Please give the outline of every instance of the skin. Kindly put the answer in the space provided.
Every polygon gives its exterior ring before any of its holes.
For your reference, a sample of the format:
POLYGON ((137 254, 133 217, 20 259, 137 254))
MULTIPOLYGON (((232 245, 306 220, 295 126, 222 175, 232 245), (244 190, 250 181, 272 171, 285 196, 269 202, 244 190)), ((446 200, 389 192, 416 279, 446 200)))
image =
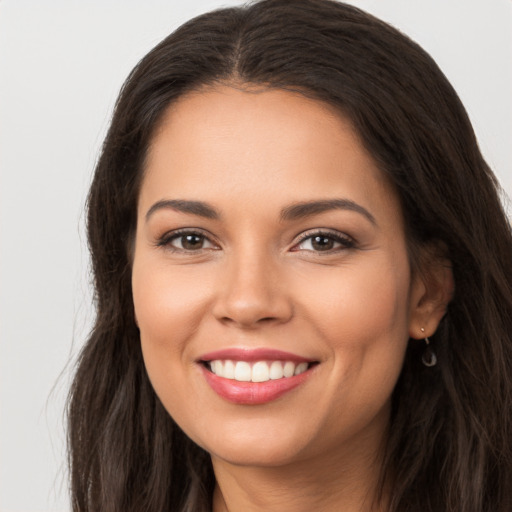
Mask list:
POLYGON ((168 109, 151 145, 140 193, 132 276, 134 304, 145 363, 152 384, 163 405, 188 436, 211 454, 217 482, 214 498, 214 511, 249 511, 371 510, 371 499, 376 488, 383 445, 389 424, 390 400, 410 337, 420 339, 433 333, 443 315, 450 292, 450 273, 433 264, 428 281, 411 272, 398 196, 361 143, 350 122, 324 104, 287 91, 217 86, 185 95, 168 109), (272 402, 261 405, 238 405, 222 399, 210 388, 197 361, 205 352, 232 347, 271 348, 287 351, 318 362, 305 383, 272 402), (297 203, 332 199, 348 200, 367 210, 373 220, 358 210, 338 208, 283 221, 281 211, 297 203), (217 219, 154 204, 170 200, 205 201, 218 212, 217 219), (173 230, 188 229, 203 236, 192 249, 183 250, 183 239, 173 230), (321 230, 329 250, 318 249, 307 236, 321 230))

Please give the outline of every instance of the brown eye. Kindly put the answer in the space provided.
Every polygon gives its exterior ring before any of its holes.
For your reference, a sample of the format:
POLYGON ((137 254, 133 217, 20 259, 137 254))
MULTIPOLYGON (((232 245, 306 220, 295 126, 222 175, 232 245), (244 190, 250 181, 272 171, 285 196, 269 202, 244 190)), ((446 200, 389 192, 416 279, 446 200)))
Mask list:
POLYGON ((317 232, 308 236, 304 236, 300 242, 292 249, 295 251, 328 252, 336 252, 345 249, 353 248, 355 245, 354 241, 346 236, 340 234, 325 232, 317 232))
POLYGON ((319 251, 324 251, 329 250, 334 248, 335 241, 331 237, 323 236, 315 236, 311 238, 311 245, 314 250, 319 251))
POLYGON ((204 242, 204 237, 200 235, 194 234, 190 234, 188 235, 184 235, 178 238, 181 244, 181 248, 188 250, 195 250, 203 248, 204 242))
POLYGON ((172 250, 186 252, 193 252, 205 249, 215 249, 217 246, 213 243, 203 234, 195 232, 179 232, 172 235, 168 236, 161 241, 159 245, 167 247, 172 250))

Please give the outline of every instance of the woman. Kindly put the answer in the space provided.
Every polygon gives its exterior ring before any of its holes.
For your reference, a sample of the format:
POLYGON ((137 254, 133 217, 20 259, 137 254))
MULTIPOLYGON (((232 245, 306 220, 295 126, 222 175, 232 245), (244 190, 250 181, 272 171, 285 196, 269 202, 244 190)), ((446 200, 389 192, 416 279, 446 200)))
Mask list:
POLYGON ((510 228, 499 201, 496 180, 481 156, 470 124, 456 94, 430 57, 402 34, 356 8, 326 0, 264 0, 246 7, 216 11, 190 21, 162 42, 139 63, 123 87, 88 198, 88 228, 97 297, 97 322, 80 359, 69 406, 73 506, 75 510, 234 511, 242 510, 447 511, 507 511, 511 509, 512 291, 510 228))

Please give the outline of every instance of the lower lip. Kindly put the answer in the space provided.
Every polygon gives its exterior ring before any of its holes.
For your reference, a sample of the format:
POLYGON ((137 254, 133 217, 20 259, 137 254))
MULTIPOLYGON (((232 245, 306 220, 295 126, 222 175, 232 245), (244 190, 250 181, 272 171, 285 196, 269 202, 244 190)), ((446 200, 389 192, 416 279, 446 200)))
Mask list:
POLYGON ((233 403, 243 405, 258 405, 267 403, 275 400, 305 382, 311 374, 311 368, 304 372, 298 375, 259 383, 238 381, 217 376, 206 368, 202 367, 203 374, 211 388, 221 397, 233 403))

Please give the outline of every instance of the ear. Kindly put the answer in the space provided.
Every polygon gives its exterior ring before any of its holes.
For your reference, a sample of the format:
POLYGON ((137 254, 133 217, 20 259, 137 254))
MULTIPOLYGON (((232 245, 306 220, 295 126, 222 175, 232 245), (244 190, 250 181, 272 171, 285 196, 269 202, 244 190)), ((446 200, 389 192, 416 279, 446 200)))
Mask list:
POLYGON ((448 305, 454 296, 454 281, 451 262, 443 255, 440 246, 424 251, 419 268, 413 271, 410 294, 410 308, 409 337, 419 339, 432 336, 438 328, 440 322, 446 313, 448 305))

